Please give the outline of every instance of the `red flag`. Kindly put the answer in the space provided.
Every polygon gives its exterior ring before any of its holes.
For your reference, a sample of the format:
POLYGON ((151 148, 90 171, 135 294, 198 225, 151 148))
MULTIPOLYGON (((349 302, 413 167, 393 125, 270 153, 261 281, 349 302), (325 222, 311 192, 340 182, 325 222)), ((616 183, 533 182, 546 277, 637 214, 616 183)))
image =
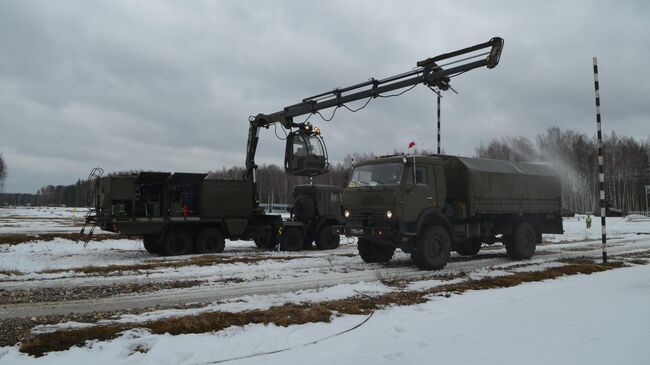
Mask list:
POLYGON ((417 144, 413 141, 411 141, 410 143, 409 141, 408 148, 411 148, 415 146, 417 144))

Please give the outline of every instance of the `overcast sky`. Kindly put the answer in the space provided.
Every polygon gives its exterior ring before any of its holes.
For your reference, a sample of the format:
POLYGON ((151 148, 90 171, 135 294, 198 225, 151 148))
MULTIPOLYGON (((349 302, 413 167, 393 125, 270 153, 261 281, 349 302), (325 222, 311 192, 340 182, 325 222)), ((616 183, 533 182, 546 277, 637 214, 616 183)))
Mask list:
MULTIPOLYGON (((594 135, 595 127, 592 56, 599 58, 604 129, 645 140, 650 136, 650 4, 646 1, 544 1, 246 1, 48 1, 0 0, 0 152, 9 166, 5 192, 33 192, 45 184, 71 184, 98 165, 109 171, 136 169, 199 172, 243 164, 249 115, 274 112, 313 94, 367 80, 389 76, 412 69, 419 60, 502 36, 506 40, 501 62, 496 69, 478 69, 455 78, 452 85, 460 94, 446 93, 443 102, 443 149, 450 154, 473 155, 476 146, 502 136, 522 135, 532 139, 553 125, 594 135)), ((373 100, 365 110, 354 114, 341 109, 331 123, 310 119, 322 128, 332 161, 341 161, 348 152, 389 153, 415 140, 420 148, 435 149, 435 96, 421 85, 402 97, 373 100)), ((263 130, 257 157, 259 163, 282 163, 284 146, 269 130, 263 130)))

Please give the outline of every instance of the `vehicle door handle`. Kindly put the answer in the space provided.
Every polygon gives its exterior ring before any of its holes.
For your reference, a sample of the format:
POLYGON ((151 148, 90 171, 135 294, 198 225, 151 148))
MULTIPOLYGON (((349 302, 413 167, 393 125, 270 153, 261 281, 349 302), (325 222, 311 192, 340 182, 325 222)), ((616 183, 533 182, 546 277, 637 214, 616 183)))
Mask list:
POLYGON ((433 197, 429 196, 425 199, 430 200, 432 200, 432 198, 433 197))

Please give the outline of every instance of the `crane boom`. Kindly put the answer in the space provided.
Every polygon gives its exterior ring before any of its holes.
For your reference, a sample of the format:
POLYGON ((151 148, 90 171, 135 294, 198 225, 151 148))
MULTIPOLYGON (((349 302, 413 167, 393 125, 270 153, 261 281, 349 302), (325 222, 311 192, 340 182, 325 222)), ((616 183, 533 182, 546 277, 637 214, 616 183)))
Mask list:
MULTIPOLYGON (((316 133, 309 123, 296 123, 292 120, 296 117, 316 113, 322 110, 334 107, 340 107, 347 103, 370 98, 375 98, 384 93, 412 87, 421 84, 440 90, 448 90, 450 79, 455 76, 473 69, 482 67, 493 68, 497 66, 504 44, 504 40, 498 36, 486 42, 440 55, 417 62, 415 69, 407 72, 379 80, 375 78, 343 88, 338 88, 306 98, 300 102, 286 107, 279 111, 269 114, 259 114, 250 118, 246 160, 246 178, 256 182, 256 169, 255 156, 259 139, 260 128, 268 128, 275 123, 279 123, 286 129, 298 128, 297 132, 290 132, 304 135, 312 135, 316 133), (465 56, 489 48, 486 52, 472 55, 465 58, 451 61, 461 56, 465 56), (450 60, 446 65, 439 65, 439 61, 450 60)), ((291 172, 285 155, 285 169, 295 175, 313 176, 327 171, 326 166, 326 155, 321 169, 301 169, 291 172)), ((287 153, 289 153, 289 141, 287 141, 287 153)))

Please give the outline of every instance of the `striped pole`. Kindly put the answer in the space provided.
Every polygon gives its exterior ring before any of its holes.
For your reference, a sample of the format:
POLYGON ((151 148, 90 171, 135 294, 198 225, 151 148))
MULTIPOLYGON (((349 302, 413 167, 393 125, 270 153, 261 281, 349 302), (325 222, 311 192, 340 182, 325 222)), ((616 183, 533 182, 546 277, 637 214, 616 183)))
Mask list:
POLYGON ((604 179, 604 167, 602 133, 601 122, 600 103, 597 58, 593 56, 593 64, 594 80, 595 94, 596 116, 597 127, 598 149, 599 177, 600 203, 601 226, 602 240, 602 257, 603 263, 607 263, 606 236, 606 211, 605 202, 604 179))
POLYGON ((437 153, 441 155, 441 98, 439 94, 438 93, 437 102, 437 153))

